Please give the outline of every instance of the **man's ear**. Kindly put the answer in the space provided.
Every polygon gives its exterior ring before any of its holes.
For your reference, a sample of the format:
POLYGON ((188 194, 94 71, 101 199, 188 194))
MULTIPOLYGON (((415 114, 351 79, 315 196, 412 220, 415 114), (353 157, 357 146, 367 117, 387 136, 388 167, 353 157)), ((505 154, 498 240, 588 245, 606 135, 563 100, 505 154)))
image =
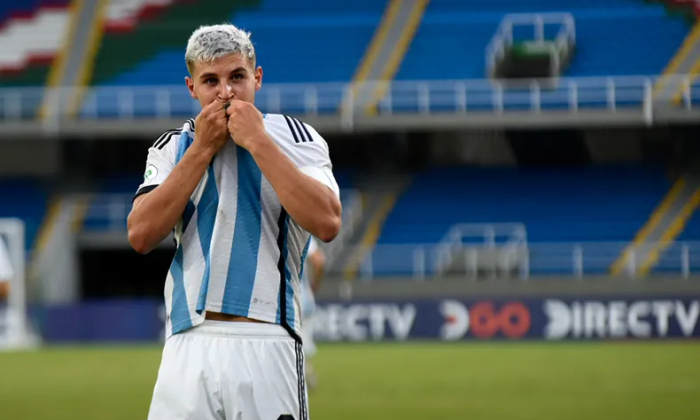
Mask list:
POLYGON ((185 79, 186 84, 190 93, 190 95, 193 99, 197 99, 198 101, 198 97, 195 91, 194 87, 194 83, 193 79, 188 76, 185 79))
POLYGON ((255 90, 256 92, 260 90, 262 86, 263 72, 262 67, 258 66, 255 71, 255 90))

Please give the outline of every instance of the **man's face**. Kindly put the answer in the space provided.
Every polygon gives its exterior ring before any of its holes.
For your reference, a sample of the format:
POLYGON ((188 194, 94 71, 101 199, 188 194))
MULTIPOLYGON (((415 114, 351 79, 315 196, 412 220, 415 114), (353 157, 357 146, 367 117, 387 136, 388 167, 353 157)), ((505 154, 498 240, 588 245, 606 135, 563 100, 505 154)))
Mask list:
POLYGON ((262 87, 262 67, 255 68, 251 61, 237 53, 215 59, 212 63, 196 63, 192 71, 191 77, 186 77, 186 83, 192 97, 198 100, 202 108, 217 100, 223 103, 236 99, 248 102, 254 103, 255 93, 262 87))

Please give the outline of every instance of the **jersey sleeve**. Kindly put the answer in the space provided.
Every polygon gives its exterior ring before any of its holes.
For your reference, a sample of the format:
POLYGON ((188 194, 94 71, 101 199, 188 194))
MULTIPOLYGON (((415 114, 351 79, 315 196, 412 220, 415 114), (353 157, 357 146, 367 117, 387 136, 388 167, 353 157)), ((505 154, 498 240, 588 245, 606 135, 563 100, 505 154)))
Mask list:
POLYGON ((178 130, 174 130, 164 133, 149 149, 142 183, 139 186, 135 195, 134 199, 143 194, 150 192, 163 182, 169 176, 176 164, 177 146, 178 140, 181 134, 178 130))
POLYGON ((321 135, 312 127, 306 124, 302 123, 305 130, 311 138, 311 141, 301 143, 298 147, 302 147, 302 153, 297 154, 297 165, 303 173, 321 182, 333 191, 338 198, 340 196, 339 187, 333 174, 328 145, 321 135))

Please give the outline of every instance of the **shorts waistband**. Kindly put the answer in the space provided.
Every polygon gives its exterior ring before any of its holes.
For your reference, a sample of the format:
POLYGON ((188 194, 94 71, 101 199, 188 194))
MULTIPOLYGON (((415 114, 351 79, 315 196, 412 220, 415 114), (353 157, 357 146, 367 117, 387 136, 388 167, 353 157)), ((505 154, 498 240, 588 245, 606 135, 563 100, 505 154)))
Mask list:
POLYGON ((241 322, 230 322, 224 321, 204 320, 202 323, 181 334, 195 334, 214 335, 235 337, 256 338, 272 338, 293 340, 289 333, 281 325, 265 323, 241 322))

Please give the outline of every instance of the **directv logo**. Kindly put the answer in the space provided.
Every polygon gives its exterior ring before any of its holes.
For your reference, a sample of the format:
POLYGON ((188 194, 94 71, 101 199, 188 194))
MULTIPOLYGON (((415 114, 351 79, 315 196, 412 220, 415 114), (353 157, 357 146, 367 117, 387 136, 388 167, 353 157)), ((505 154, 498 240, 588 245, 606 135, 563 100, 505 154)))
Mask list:
POLYGON ((622 301, 612 301, 605 303, 598 301, 576 301, 569 304, 559 300, 547 300, 544 304, 544 311, 548 318, 548 323, 544 332, 546 339, 556 340, 568 337, 575 338, 622 338, 630 336, 640 338, 655 337, 664 337, 668 335, 670 327, 677 325, 684 337, 688 337, 692 335, 697 325, 698 318, 700 314, 700 301, 692 301, 686 306, 683 302, 667 300, 643 301, 637 301, 630 303, 622 301))

